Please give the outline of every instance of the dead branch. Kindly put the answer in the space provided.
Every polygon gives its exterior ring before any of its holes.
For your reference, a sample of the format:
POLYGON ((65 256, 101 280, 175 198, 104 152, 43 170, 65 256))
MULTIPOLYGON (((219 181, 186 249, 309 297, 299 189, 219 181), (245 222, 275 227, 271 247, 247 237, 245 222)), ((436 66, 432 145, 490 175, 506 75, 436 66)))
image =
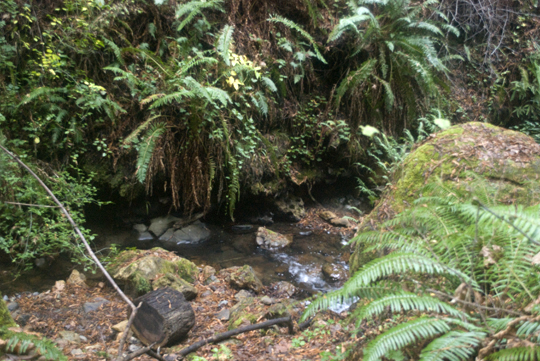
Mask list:
POLYGON ((181 360, 187 355, 197 350, 203 346, 210 343, 215 343, 229 338, 236 335, 254 330, 266 328, 278 324, 286 324, 288 327, 289 335, 294 333, 292 320, 290 316, 281 318, 269 320, 264 322, 243 327, 242 327, 229 331, 216 335, 208 339, 202 340, 195 343, 186 348, 182 349, 179 353, 179 360, 181 360))

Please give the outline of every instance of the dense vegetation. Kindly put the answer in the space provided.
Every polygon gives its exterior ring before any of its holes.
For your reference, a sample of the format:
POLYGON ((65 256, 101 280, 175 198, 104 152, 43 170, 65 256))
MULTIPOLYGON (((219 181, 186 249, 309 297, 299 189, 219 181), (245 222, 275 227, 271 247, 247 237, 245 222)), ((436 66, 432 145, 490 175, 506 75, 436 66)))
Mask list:
MULTIPOLYGON (((217 207, 219 212, 232 218, 240 195, 275 195, 345 173, 358 177, 361 189, 374 198, 373 187, 389 181, 385 174, 404 157, 413 142, 446 125, 445 118, 455 121, 481 120, 519 129, 540 139, 540 59, 535 37, 538 33, 537 6, 527 2, 491 2, 483 0, 454 0, 413 2, 406 0, 187 1, 163 0, 5 0, 0 3, 0 143, 15 152, 41 176, 81 223, 85 204, 166 196, 171 198, 171 208, 186 213, 217 207)), ((524 309, 538 294, 538 278, 522 263, 537 251, 537 208, 525 209, 500 206, 477 194, 442 194, 429 199, 419 199, 416 206, 355 241, 382 255, 358 272, 340 292, 314 303, 311 310, 330 305, 333 300, 360 295, 375 301, 359 309, 359 321, 390 309, 396 312, 415 310, 426 314, 420 318, 415 315, 375 339, 365 351, 365 358, 402 357, 386 352, 429 339, 420 356, 427 359, 467 359, 483 342, 491 345, 483 357, 512 359, 501 333, 515 329, 518 340, 537 343, 538 322, 535 309, 524 309), (450 304, 448 295, 460 284, 467 294, 460 304, 471 306, 472 314, 450 304), (411 271, 426 273, 407 286, 412 292, 399 291, 400 273, 411 271), (491 298, 493 305, 487 308, 474 298, 477 292, 491 298), (497 262, 487 264, 477 255, 483 250, 497 262), (450 345, 459 345, 455 352, 442 352, 450 345), (511 278, 499 270, 513 270, 511 278)), ((67 250, 84 260, 66 222, 35 182, 4 154, 0 156, 0 249, 18 263, 31 267, 33 260, 67 250)), ((522 359, 535 359, 538 349, 522 342, 513 352, 522 359)))

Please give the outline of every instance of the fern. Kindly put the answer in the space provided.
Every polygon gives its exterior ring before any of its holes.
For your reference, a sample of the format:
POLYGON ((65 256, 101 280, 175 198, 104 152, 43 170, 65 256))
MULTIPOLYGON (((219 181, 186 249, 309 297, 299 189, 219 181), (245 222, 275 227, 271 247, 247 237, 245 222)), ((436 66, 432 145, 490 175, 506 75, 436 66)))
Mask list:
POLYGON ((230 59, 229 55, 230 47, 233 41, 232 35, 234 30, 234 26, 229 25, 225 25, 217 41, 217 45, 216 47, 218 52, 227 66, 230 66, 230 59))
POLYGON ((122 144, 124 145, 128 145, 132 143, 138 136, 141 132, 145 130, 154 120, 160 117, 160 115, 154 115, 145 121, 140 125, 125 138, 122 144))
POLYGON ((486 357, 486 361, 536 361, 540 360, 540 346, 536 346, 532 347, 518 347, 506 349, 501 350, 490 355, 486 357))
POLYGON ((278 15, 275 15, 268 19, 268 21, 282 24, 286 26, 291 29, 293 29, 298 32, 312 45, 318 60, 325 64, 328 64, 320 52, 317 44, 311 35, 304 30, 301 26, 290 20, 286 18, 282 17, 278 15))
POLYGON ((55 346, 53 342, 45 338, 41 339, 35 336, 20 332, 18 333, 11 331, 6 328, 0 328, 0 334, 6 341, 6 352, 12 353, 17 349, 20 354, 24 354, 29 347, 33 345, 37 351, 38 354, 49 360, 67 361, 67 357, 55 346))
POLYGON ((154 151, 157 141, 161 136, 165 132, 166 128, 164 123, 159 123, 151 126, 147 133, 145 135, 140 144, 138 149, 137 170, 136 172, 137 178, 140 183, 144 183, 147 175, 148 167, 154 151))
POLYGON ((484 332, 473 332, 451 331, 433 341, 423 349, 420 355, 419 361, 441 361, 445 360, 452 361, 456 361, 469 360, 475 352, 475 348, 479 345, 481 341, 486 335, 484 332))
POLYGON ((364 352, 363 361, 374 361, 379 360, 390 351, 396 350, 400 349, 421 339, 427 339, 438 335, 450 331, 450 328, 445 320, 434 318, 420 318, 399 325, 391 329, 380 335, 368 344, 364 352))
POLYGON ((203 15, 203 10, 210 9, 212 10, 224 12, 224 10, 222 6, 223 0, 214 0, 204 1, 194 0, 178 6, 176 12, 176 18, 180 19, 185 16, 186 17, 182 20, 177 29, 180 32, 187 25, 198 15, 203 15))

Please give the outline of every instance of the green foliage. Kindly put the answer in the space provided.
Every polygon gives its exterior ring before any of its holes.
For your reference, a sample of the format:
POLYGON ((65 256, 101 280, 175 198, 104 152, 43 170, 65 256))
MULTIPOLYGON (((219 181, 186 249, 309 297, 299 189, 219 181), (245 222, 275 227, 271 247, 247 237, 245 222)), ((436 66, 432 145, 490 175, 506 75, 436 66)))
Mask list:
POLYGON ((377 124, 385 130, 401 130, 402 123, 399 119, 414 118, 429 106, 430 99, 439 97, 442 81, 439 75, 446 73, 447 69, 438 54, 437 45, 446 41, 441 29, 444 28, 458 35, 457 30, 442 22, 437 22, 435 17, 426 17, 426 9, 431 9, 431 15, 438 12, 430 7, 435 2, 421 3, 412 3, 407 0, 392 0, 388 1, 352 1, 348 3, 350 16, 342 17, 329 36, 329 42, 346 41, 350 60, 347 73, 336 90, 336 105, 340 105, 346 97, 351 115, 359 118, 359 124, 377 124))
MULTIPOLYGON (((31 268, 36 258, 54 258, 61 252, 70 254, 75 261, 82 262, 87 266, 93 263, 85 254, 84 246, 76 239, 71 225, 36 180, 10 158, 2 152, 0 159, 0 250, 10 256, 12 261, 25 268, 31 268)), ((86 176, 78 169, 73 167, 69 171, 56 171, 48 167, 44 168, 27 160, 31 159, 23 153, 19 155, 42 179, 70 212, 72 217, 88 240, 92 240, 94 236, 81 226, 84 222, 83 207, 90 203, 97 203, 94 199, 96 190, 91 184, 92 174, 86 176)))
POLYGON ((377 230, 361 232, 352 242, 363 246, 364 253, 380 255, 366 264, 346 282, 342 289, 327 294, 314 300, 305 311, 303 319, 335 304, 359 300, 360 306, 353 312, 360 329, 365 321, 376 320, 387 312, 404 315, 398 325, 390 328, 384 327, 383 332, 368 343, 364 350, 364 360, 379 360, 391 351, 421 346, 420 360, 466 360, 479 351, 490 359, 534 360, 538 352, 535 348, 513 347, 494 335, 515 325, 515 338, 523 340, 538 340, 540 328, 535 311, 525 306, 537 299, 540 294, 538 267, 529 260, 540 251, 540 244, 536 241, 540 233, 540 206, 525 207, 493 204, 492 197, 484 192, 480 181, 472 181, 469 192, 448 191, 441 183, 428 184, 423 191, 431 197, 418 198, 413 206, 381 225, 377 230), (402 291, 403 284, 415 292, 402 291), (424 340, 431 340, 427 347, 424 340), (484 347, 491 342, 493 347, 484 347))
POLYGON ((38 354, 43 356, 47 360, 67 361, 67 357, 55 346, 53 342, 45 338, 40 339, 38 337, 21 332, 16 332, 10 331, 6 328, 0 328, 0 336, 7 341, 6 346, 6 352, 11 353, 17 352, 23 356, 28 349, 32 345, 34 346, 38 354))

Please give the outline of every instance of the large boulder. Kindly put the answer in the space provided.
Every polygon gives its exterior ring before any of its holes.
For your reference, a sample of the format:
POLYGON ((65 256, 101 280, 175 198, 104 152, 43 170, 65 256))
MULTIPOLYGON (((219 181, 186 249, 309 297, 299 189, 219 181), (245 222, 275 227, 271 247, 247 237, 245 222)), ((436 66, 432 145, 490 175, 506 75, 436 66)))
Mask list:
POLYGON ((276 218, 286 221, 294 222, 298 222, 305 217, 305 212, 304 203, 301 197, 294 196, 288 197, 282 197, 276 200, 274 204, 274 209, 276 218))
POLYGON ((159 241, 160 241, 164 248, 173 249, 177 246, 183 244, 192 244, 199 243, 205 241, 209 239, 211 235, 210 231, 207 226, 198 220, 193 223, 189 225, 179 229, 170 228, 159 237, 159 241))
MULTIPOLYGON (((122 252, 107 266, 109 272, 115 280, 125 288, 126 292, 133 296, 139 296, 159 287, 170 286, 182 292, 186 289, 185 284, 180 279, 192 283, 198 278, 199 271, 196 265, 192 262, 188 260, 177 256, 173 253, 160 248, 154 248, 149 250, 130 250, 122 252)), ((192 297, 190 294, 186 298, 192 297)))
MULTIPOLYGON (((422 196, 429 196, 431 191, 424 186, 440 180, 448 191, 470 191, 480 189, 496 201, 505 204, 515 204, 531 205, 540 203, 540 146, 530 137, 522 133, 501 128, 486 123, 472 122, 454 126, 431 136, 417 146, 405 159, 393 176, 393 185, 386 190, 375 208, 365 219, 359 229, 391 218, 413 204, 414 200, 422 196)), ((355 272, 366 260, 360 249, 356 249, 350 260, 350 271, 355 272)))

